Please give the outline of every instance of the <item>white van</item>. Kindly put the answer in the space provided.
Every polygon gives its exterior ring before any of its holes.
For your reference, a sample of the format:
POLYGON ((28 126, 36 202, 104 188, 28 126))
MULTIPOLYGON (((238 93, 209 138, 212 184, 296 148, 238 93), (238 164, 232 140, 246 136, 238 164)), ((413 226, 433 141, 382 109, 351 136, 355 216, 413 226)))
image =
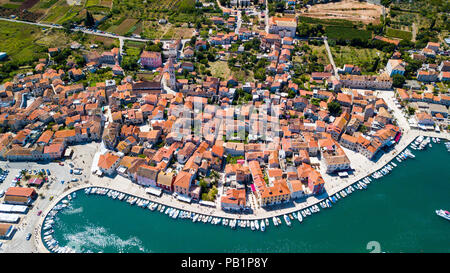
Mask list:
POLYGON ((4 190, 0 190, 0 197, 3 197, 5 193, 5 191, 4 190))

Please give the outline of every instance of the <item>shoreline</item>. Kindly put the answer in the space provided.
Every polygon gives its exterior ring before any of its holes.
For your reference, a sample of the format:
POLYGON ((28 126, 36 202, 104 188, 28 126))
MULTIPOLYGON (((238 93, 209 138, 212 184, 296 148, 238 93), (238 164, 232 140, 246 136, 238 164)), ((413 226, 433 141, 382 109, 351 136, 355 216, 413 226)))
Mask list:
POLYGON ((244 214, 237 214, 229 213, 217 208, 209 208, 196 204, 198 206, 188 205, 183 205, 180 201, 174 202, 167 201, 155 196, 145 193, 145 188, 138 187, 142 189, 138 192, 125 191, 117 185, 106 185, 96 182, 77 186, 69 189, 61 196, 55 199, 43 212, 37 226, 34 231, 36 240, 37 248, 39 252, 53 253, 45 246, 42 237, 42 225, 48 214, 58 203, 68 195, 74 192, 87 188, 97 187, 117 191, 127 195, 139 198, 165 206, 193 213, 228 219, 245 220, 251 221, 269 219, 273 217, 278 217, 305 209, 316 205, 339 192, 369 176, 378 171, 391 162, 411 144, 418 136, 422 135, 425 137, 436 137, 442 140, 449 140, 449 135, 445 132, 443 136, 440 133, 411 130, 406 132, 397 145, 399 145, 398 149, 393 150, 391 154, 384 154, 388 156, 381 161, 369 171, 365 172, 338 186, 330 189, 326 197, 319 198, 315 197, 312 201, 307 199, 300 203, 291 202, 295 206, 288 208, 284 208, 268 211, 264 215, 244 214))

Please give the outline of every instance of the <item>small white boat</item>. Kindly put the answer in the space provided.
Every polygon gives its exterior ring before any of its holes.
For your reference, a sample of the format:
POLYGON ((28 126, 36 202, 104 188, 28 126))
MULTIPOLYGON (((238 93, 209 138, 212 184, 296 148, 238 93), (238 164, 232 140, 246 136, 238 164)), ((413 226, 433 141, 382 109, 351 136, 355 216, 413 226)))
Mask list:
POLYGON ((261 225, 261 231, 264 232, 265 230, 266 225, 265 224, 264 220, 261 220, 260 227, 261 225))
POLYGON ((252 232, 254 229, 255 231, 255 225, 253 221, 252 220, 250 224, 252 232))
POLYGON ((286 215, 287 214, 283 215, 283 217, 285 221, 288 226, 291 226, 291 222, 288 216, 286 215))
POLYGON ((255 226, 256 230, 259 230, 259 224, 257 220, 253 221, 255 222, 255 226))
POLYGON ((276 227, 278 224, 278 223, 275 217, 273 217, 272 219, 273 221, 273 223, 276 227))
POLYGON ((438 210, 436 210, 436 214, 439 216, 443 217, 445 219, 450 220, 450 212, 442 209, 438 210))
POLYGON ((297 218, 300 223, 303 221, 303 218, 300 212, 301 211, 297 212, 297 218))

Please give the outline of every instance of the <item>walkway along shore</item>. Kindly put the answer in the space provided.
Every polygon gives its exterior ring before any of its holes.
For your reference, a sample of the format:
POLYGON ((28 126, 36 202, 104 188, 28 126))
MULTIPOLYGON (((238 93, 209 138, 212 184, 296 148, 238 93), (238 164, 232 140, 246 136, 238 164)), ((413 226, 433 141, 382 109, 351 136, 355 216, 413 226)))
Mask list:
POLYGON ((86 188, 95 187, 104 188, 120 192, 132 196, 177 209, 199 214, 222 218, 241 220, 260 220, 276 216, 278 217, 314 206, 331 196, 343 190, 351 185, 380 170, 408 147, 410 143, 414 141, 420 135, 450 140, 449 133, 424 132, 424 131, 411 130, 405 132, 394 150, 382 157, 373 168, 327 191, 327 196, 321 198, 311 197, 300 203, 291 202, 294 206, 287 208, 279 209, 265 212, 261 215, 249 214, 238 214, 228 213, 220 209, 216 209, 203 207, 197 204, 185 204, 172 198, 172 196, 163 198, 150 195, 145 192, 145 188, 130 182, 134 188, 132 193, 129 189, 124 189, 124 185, 117 183, 104 185, 101 180, 97 179, 88 184, 76 186, 64 192, 64 195, 54 199, 50 205, 44 210, 37 226, 34 231, 36 247, 39 252, 49 253, 50 252, 45 246, 42 240, 41 231, 42 225, 48 214, 53 208, 57 204, 68 195, 76 191, 86 188))

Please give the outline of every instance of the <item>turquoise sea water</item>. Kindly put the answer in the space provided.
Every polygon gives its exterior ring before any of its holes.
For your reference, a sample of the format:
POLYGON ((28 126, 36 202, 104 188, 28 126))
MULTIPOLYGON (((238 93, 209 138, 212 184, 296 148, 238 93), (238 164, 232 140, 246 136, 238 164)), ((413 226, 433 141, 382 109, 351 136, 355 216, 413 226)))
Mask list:
POLYGON ((321 209, 320 213, 309 216, 301 223, 294 219, 292 227, 282 226, 274 227, 272 221, 265 232, 237 228, 233 231, 230 227, 216 226, 210 224, 194 223, 187 219, 171 219, 167 215, 145 209, 103 196, 95 195, 85 195, 83 191, 78 191, 75 199, 71 201, 71 206, 57 214, 53 235, 61 246, 70 245, 79 251, 106 252, 289 252, 370 252, 372 248, 366 245, 372 241, 378 242, 383 252, 450 252, 450 222, 434 214, 436 209, 450 209, 450 155, 441 142, 424 151, 413 151, 417 158, 401 162, 394 161, 398 166, 388 175, 369 184, 366 190, 358 190, 345 198, 341 199, 329 209, 321 209))

